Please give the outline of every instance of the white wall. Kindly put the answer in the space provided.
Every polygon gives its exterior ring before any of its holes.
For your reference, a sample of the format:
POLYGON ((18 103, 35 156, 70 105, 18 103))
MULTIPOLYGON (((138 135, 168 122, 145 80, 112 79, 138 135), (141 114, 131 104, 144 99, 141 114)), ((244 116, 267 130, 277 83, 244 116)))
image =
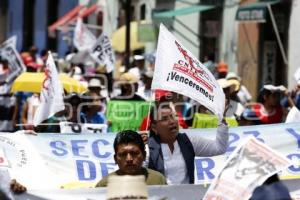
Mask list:
POLYGON ((223 12, 222 23, 221 41, 220 44, 220 60, 221 60, 225 61, 228 65, 229 67, 229 71, 236 72, 237 74, 237 66, 236 53, 237 49, 238 27, 238 23, 235 19, 236 14, 238 7, 237 1, 235 0, 226 0, 225 3, 223 12))
POLYGON ((292 3, 292 7, 290 19, 289 34, 289 48, 288 65, 289 63, 288 72, 288 87, 289 89, 293 88, 296 84, 296 82, 294 78, 294 75, 296 71, 300 66, 300 39, 299 35, 300 29, 300 0, 293 0, 292 3))

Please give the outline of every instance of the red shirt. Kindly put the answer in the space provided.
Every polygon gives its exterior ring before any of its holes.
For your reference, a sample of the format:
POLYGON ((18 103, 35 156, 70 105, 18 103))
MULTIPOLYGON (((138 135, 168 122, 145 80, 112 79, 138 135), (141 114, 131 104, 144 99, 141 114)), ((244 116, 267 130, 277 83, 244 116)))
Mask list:
POLYGON ((263 110, 265 110, 263 105, 261 104, 256 104, 251 106, 253 110, 259 118, 262 124, 269 124, 280 123, 282 122, 283 112, 281 106, 277 106, 271 113, 267 113, 267 112, 263 110))

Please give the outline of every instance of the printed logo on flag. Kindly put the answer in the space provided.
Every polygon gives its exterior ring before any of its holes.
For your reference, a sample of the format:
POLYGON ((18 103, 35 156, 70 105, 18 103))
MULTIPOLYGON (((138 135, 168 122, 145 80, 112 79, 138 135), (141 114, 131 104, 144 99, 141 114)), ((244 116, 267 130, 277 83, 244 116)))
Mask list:
POLYGON ((167 81, 172 80, 178 81, 180 82, 183 78, 183 82, 188 85, 191 86, 202 93, 204 95, 209 98, 210 101, 214 101, 214 96, 208 93, 212 93, 216 87, 213 83, 208 73, 203 70, 200 64, 196 59, 195 61, 184 48, 183 48, 176 40, 175 43, 179 51, 182 55, 184 59, 185 60, 179 59, 177 63, 174 63, 173 67, 173 71, 168 75, 167 81), (177 72, 182 73, 188 76, 189 77, 193 79, 191 80, 178 76, 177 72), (200 84, 203 87, 199 87, 200 84))

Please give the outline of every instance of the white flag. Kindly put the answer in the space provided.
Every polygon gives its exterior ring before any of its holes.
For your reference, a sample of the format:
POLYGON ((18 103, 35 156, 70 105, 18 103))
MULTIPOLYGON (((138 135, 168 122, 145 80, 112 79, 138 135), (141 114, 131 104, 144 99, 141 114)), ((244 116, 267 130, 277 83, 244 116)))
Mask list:
POLYGON ((203 199, 205 200, 218 199, 225 199, 232 200, 236 199, 243 200, 248 200, 255 188, 263 183, 267 178, 283 169, 284 169, 291 165, 291 161, 284 156, 275 151, 252 136, 247 138, 234 150, 227 160, 225 164, 212 183, 209 188, 203 199))
POLYGON ((95 37, 83 23, 81 18, 78 18, 77 21, 74 32, 74 36, 73 41, 75 47, 80 51, 90 50, 95 43, 96 42, 96 38, 95 37))
POLYGON ((111 43, 108 36, 104 34, 101 34, 97 41, 92 48, 90 52, 90 54, 98 64, 102 65, 106 65, 106 67, 107 73, 108 73, 112 72, 114 68, 115 58, 111 43))
POLYGON ((197 101, 206 107, 218 116, 219 119, 222 119, 225 106, 225 96, 222 89, 217 82, 209 70, 201 63, 167 30, 161 23, 156 58, 154 75, 152 83, 152 89, 159 89, 171 91, 187 96, 197 101))
POLYGON ((63 98, 63 90, 55 64, 51 53, 49 51, 45 71, 45 80, 43 81, 42 90, 40 94, 40 104, 37 109, 35 113, 35 114, 33 123, 35 127, 43 121, 51 117, 56 113, 65 109, 63 98))

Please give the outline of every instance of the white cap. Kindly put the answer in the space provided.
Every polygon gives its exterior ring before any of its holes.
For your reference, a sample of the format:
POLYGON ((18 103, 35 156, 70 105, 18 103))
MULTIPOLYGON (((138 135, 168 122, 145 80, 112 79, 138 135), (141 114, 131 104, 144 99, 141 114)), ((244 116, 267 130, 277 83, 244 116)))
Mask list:
POLYGON ((134 55, 134 60, 143 60, 144 58, 144 56, 140 55, 134 55))
POLYGON ((217 80, 217 81, 221 88, 227 88, 231 86, 232 85, 229 81, 224 78, 220 79, 217 80))
POLYGON ((77 75, 81 75, 82 73, 82 71, 80 67, 76 66, 75 66, 74 70, 74 74, 77 75))
POLYGON ((237 81, 241 81, 241 79, 237 74, 233 72, 229 72, 226 77, 227 80, 234 79, 239 80, 237 81))
POLYGON ((89 81, 88 86, 89 87, 98 87, 102 89, 104 88, 103 84, 102 86, 100 80, 96 78, 93 78, 89 81))
POLYGON ((270 91, 275 91, 273 92, 278 91, 285 91, 286 89, 286 87, 282 85, 278 86, 270 85, 271 84, 267 85, 264 85, 263 88, 270 91))

